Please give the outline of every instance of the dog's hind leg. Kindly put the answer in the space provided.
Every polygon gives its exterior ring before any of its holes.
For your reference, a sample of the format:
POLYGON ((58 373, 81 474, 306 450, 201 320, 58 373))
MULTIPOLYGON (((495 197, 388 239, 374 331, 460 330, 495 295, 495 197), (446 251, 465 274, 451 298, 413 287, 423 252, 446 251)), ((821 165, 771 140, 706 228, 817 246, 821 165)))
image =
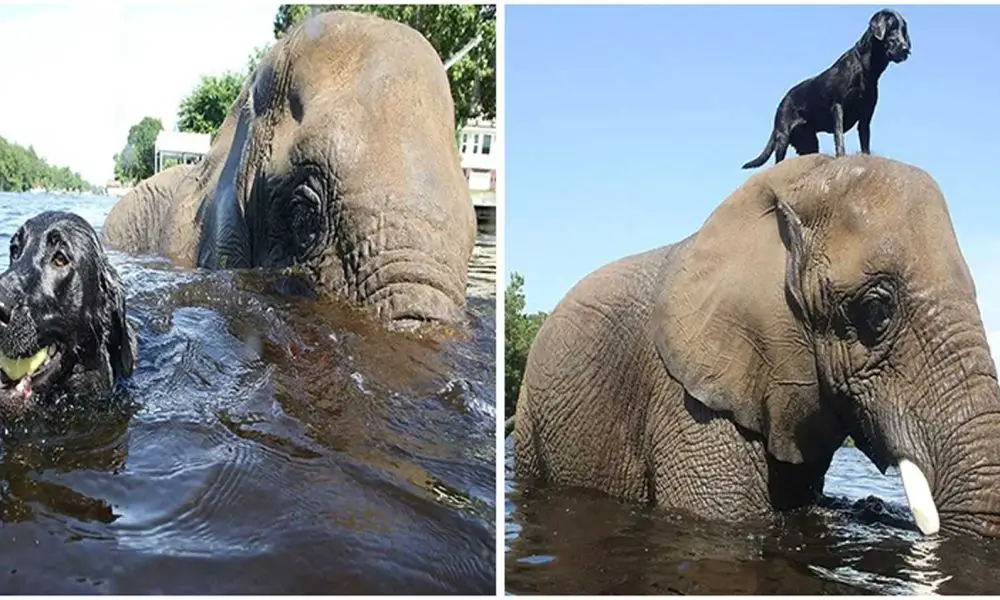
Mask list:
POLYGON ((775 164, 779 163, 785 159, 790 140, 794 134, 804 123, 803 119, 792 115, 788 103, 783 101, 782 107, 778 110, 780 115, 782 110, 785 114, 780 119, 776 119, 775 128, 773 134, 775 158, 775 164))
POLYGON ((800 156, 819 152, 819 143, 817 134, 804 126, 800 126, 792 131, 790 138, 790 143, 795 149, 797 154, 800 156))
POLYGON ((774 155, 776 165, 785 159, 785 158, 789 144, 789 138, 787 133, 781 132, 776 132, 774 137, 775 145, 774 155))
POLYGON ((835 148, 836 157, 843 157, 846 153, 845 148, 843 126, 843 106, 838 102, 833 105, 835 148))

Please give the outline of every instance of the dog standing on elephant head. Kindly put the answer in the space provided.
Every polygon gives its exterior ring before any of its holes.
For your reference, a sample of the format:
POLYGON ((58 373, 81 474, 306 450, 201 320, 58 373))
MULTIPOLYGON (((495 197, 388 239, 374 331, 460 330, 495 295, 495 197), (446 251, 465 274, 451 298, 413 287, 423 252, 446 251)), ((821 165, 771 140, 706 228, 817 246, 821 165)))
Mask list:
POLYGON ((838 158, 816 154, 785 161, 748 179, 711 214, 698 232, 680 242, 621 259, 596 270, 574 286, 546 319, 530 350, 515 415, 515 472, 519 477, 598 489, 614 496, 719 519, 755 519, 818 501, 834 452, 849 435, 880 471, 899 466, 907 498, 919 529, 928 535, 942 527, 1000 537, 1000 387, 981 318, 972 277, 960 251, 942 192, 925 171, 868 154, 838 158))
POLYGON ((776 164, 784 160, 788 145, 792 145, 800 156, 819 152, 818 132, 834 133, 835 151, 837 157, 845 155, 844 133, 857 124, 862 154, 870 154, 870 128, 878 97, 878 80, 890 62, 898 63, 906 60, 911 52, 911 45, 906 22, 900 14, 884 8, 871 17, 868 27, 858 42, 825 71, 792 87, 783 98, 776 111, 772 131, 766 146, 759 156, 743 165, 743 169, 761 167, 773 152, 776 164))

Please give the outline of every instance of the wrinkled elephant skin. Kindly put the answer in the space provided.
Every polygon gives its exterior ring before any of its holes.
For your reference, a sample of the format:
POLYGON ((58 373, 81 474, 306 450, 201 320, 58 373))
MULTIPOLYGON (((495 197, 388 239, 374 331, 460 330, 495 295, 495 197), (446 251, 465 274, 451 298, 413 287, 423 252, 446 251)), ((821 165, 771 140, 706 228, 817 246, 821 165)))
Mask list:
POLYGON ((357 13, 333 11, 319 15, 295 28, 268 53, 242 91, 208 153, 197 165, 172 167, 142 182, 113 208, 104 225, 105 242, 121 251, 159 253, 183 265, 210 268, 297 267, 305 271, 320 289, 367 307, 391 324, 404 326, 427 322, 457 324, 463 321, 467 272, 475 237, 475 217, 458 156, 452 100, 444 67, 431 45, 416 31, 401 24, 357 13))
POLYGON ((1000 391, 969 271, 958 246, 942 192, 926 172, 894 161, 865 155, 840 158, 814 155, 790 159, 749 179, 711 214, 700 230, 683 241, 607 264, 579 282, 547 318, 530 351, 515 416, 515 474, 560 484, 595 488, 616 496, 719 519, 756 519, 818 500, 833 454, 849 434, 881 471, 898 465, 917 527, 927 535, 943 528, 1000 537, 1000 391))

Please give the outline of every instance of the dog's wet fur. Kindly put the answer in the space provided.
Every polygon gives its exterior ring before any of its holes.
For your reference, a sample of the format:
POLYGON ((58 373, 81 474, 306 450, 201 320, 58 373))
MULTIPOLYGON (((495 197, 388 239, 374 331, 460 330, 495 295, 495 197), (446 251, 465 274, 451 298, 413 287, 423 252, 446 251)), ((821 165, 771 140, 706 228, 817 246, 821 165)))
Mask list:
POLYGON ((825 71, 792 87, 783 98, 776 111, 772 132, 765 148, 759 156, 743 165, 743 170, 762 166, 773 152, 776 164, 784 159, 789 145, 794 147, 799 156, 819 152, 818 132, 833 133, 835 138, 835 152, 838 157, 845 154, 844 133, 857 124, 862 154, 870 154, 870 127, 877 100, 877 82, 890 62, 903 62, 910 56, 911 45, 906 22, 900 14, 893 10, 883 9, 873 15, 865 32, 857 43, 825 71))
POLYGON ((119 276, 108 260, 93 228, 81 216, 64 212, 44 212, 26 221, 10 239, 10 267, 0 275, 0 354, 12 358, 28 357, 45 348, 53 348, 45 363, 33 374, 14 382, 6 373, 0 373, 0 422, 7 422, 68 398, 106 396, 117 380, 131 375, 137 356, 136 335, 126 317, 125 296, 119 276))

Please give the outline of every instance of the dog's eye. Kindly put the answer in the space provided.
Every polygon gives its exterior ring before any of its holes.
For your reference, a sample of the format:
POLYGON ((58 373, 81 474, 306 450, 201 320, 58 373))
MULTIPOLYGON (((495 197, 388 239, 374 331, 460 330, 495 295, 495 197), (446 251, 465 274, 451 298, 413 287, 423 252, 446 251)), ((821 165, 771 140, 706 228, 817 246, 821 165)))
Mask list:
POLYGON ((56 251, 53 255, 51 261, 52 265, 59 268, 67 266, 69 263, 69 261, 65 254, 61 251, 56 251))

